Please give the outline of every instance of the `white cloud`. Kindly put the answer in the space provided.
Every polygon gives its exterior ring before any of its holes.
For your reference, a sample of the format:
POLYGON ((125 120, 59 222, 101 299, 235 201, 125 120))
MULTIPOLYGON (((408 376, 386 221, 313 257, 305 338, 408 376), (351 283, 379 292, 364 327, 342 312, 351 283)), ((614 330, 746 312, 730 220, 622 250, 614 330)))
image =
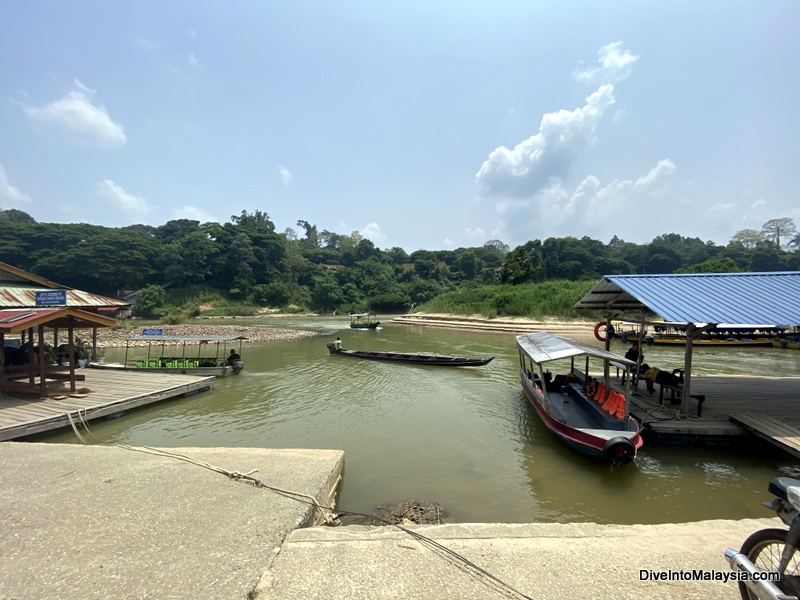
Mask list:
POLYGON ((361 235, 375 244, 387 238, 381 231, 381 229, 379 225, 371 221, 367 226, 360 230, 361 235))
POLYGON ((446 247, 452 247, 454 246, 454 242, 449 238, 444 238, 444 240, 442 242, 443 246, 446 247))
POLYGON ((466 231, 467 236, 472 239, 486 239, 485 231, 481 227, 477 227, 475 228, 468 228, 466 231))
POLYGON ((127 140, 123 127, 113 121, 104 107, 100 104, 94 104, 93 99, 96 92, 88 88, 77 79, 73 82, 75 87, 60 99, 40 107, 24 107, 25 112, 32 118, 39 122, 52 124, 66 129, 96 143, 101 146, 118 147, 124 145, 127 140))
POLYGON ((643 176, 634 179, 614 180, 605 185, 594 175, 587 176, 571 191, 560 181, 555 181, 530 200, 523 202, 515 201, 498 203, 496 210, 506 237, 519 243, 538 238, 573 236, 580 237, 587 236, 599 239, 609 239, 616 234, 626 239, 645 231, 649 231, 652 224, 679 227, 682 222, 684 211, 674 210, 674 206, 659 206, 660 200, 676 167, 670 159, 662 159, 643 176), (632 230, 620 229, 621 224, 630 226, 632 230))
POLYGON ((286 167, 282 165, 277 165, 278 171, 282 179, 284 186, 288 187, 292 181, 292 174, 290 170, 286 167))
POLYGON ((4 167, 0 164, 0 204, 5 208, 15 208, 31 202, 31 197, 23 193, 16 187, 11 185, 9 181, 4 167))
POLYGON ((585 105, 572 111, 562 109, 557 112, 545 114, 541 121, 539 132, 518 144, 511 150, 503 146, 494 150, 482 165, 476 176, 476 183, 481 194, 520 197, 531 197, 553 182, 568 175, 576 159, 578 153, 592 142, 595 129, 605 112, 615 102, 613 85, 605 84, 585 99, 585 105))
POLYGON ((195 67, 199 66, 199 62, 194 52, 189 52, 188 55, 187 59, 190 65, 194 67, 195 67))
POLYGON ((185 205, 180 208, 171 210, 172 217, 175 219, 182 219, 195 220, 201 223, 220 222, 220 220, 203 209, 189 205, 185 205))
POLYGON ((140 218, 153 210, 153 207, 143 198, 131 194, 110 180, 107 179, 102 182, 97 184, 97 192, 100 197, 113 203, 116 207, 125 212, 140 218))
POLYGON ((578 81, 592 84, 618 82, 628 78, 631 73, 634 64, 638 61, 640 57, 632 54, 629 50, 622 50, 622 41, 603 45, 598 52, 598 61, 600 66, 595 68, 575 71, 572 76, 578 81))

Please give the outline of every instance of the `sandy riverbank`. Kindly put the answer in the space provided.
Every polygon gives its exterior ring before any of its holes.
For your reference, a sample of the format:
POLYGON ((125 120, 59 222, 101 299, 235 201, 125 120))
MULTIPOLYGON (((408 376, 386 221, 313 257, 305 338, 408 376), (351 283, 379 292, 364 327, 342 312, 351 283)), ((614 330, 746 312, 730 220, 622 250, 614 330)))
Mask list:
POLYGON ((537 320, 511 317, 501 317, 490 319, 477 315, 470 316, 460 315, 428 313, 414 313, 394 317, 391 322, 400 324, 452 328, 521 333, 528 333, 538 331, 547 331, 553 333, 569 335, 582 334, 591 334, 596 324, 594 321, 561 321, 554 319, 537 320))

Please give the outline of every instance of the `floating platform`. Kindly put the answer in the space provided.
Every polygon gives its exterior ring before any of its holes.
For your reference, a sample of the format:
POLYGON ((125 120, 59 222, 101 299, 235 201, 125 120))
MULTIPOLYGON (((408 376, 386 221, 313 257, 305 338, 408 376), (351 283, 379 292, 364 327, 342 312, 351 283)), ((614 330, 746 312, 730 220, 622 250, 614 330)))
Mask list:
POLYGON ((191 395, 212 389, 216 378, 212 376, 202 377, 178 374, 161 374, 131 371, 120 371, 93 369, 80 369, 83 379, 74 393, 70 393, 68 383, 58 388, 48 389, 48 397, 7 394, 0 395, 0 441, 6 441, 71 426, 72 422, 88 421, 120 413, 135 408, 169 399, 191 395))
POLYGON ((664 394, 663 406, 659 401, 658 385, 655 394, 650 395, 645 388, 644 382, 639 382, 639 389, 634 391, 630 413, 643 424, 643 430, 649 437, 664 441, 694 441, 711 443, 741 439, 754 433, 789 452, 793 451, 763 428, 753 425, 760 418, 763 423, 771 422, 783 424, 778 437, 800 439, 800 377, 774 377, 731 375, 718 376, 692 375, 691 394, 703 396, 702 415, 697 417, 698 401, 695 397, 690 400, 688 414, 680 415, 680 398, 671 399, 669 391, 664 394))

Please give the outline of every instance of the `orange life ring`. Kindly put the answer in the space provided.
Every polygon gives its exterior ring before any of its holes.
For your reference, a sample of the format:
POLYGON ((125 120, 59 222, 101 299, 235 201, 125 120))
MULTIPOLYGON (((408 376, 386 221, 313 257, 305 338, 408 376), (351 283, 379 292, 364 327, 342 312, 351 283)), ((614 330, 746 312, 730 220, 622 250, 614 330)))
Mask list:
POLYGON ((600 329, 606 327, 606 321, 601 321, 596 324, 594 330, 594 334, 597 339, 602 342, 606 341, 606 336, 600 334, 600 329))

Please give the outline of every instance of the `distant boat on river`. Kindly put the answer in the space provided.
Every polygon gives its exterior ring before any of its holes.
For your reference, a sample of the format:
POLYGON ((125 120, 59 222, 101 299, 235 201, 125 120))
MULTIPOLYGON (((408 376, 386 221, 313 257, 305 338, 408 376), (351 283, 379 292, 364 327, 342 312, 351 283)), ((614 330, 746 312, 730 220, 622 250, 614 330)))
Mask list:
POLYGON ((330 354, 335 355, 372 360, 388 361, 416 365, 451 366, 483 366, 492 361, 494 357, 482 358, 467 358, 436 355, 387 352, 347 350, 337 349, 335 343, 330 342, 326 344, 330 354))

